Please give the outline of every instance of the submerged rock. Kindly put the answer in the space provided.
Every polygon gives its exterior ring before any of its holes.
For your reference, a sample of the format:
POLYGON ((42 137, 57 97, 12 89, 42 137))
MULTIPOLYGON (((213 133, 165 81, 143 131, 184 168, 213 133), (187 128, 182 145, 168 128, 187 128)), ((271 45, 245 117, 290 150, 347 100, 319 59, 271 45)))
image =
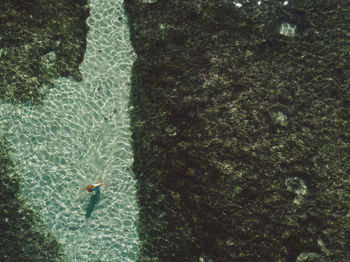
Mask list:
POLYGON ((350 233, 348 190, 349 116, 349 94, 347 71, 349 67, 350 45, 344 33, 350 31, 350 24, 346 22, 350 12, 349 7, 342 0, 314 2, 304 1, 292 1, 286 4, 282 1, 242 1, 239 6, 233 1, 220 0, 172 1, 158 1, 150 5, 137 0, 126 0, 125 5, 129 15, 133 44, 138 57, 133 69, 132 90, 132 121, 134 160, 134 171, 138 181, 138 194, 141 212, 139 228, 141 244, 139 261, 194 261, 211 259, 215 261, 296 261, 305 250, 321 255, 329 262, 347 261, 350 257, 347 237, 350 233), (281 35, 278 28, 285 20, 298 26, 294 38, 281 35), (321 234, 324 245, 317 243, 321 234))
POLYGON ((65 0, 51 1, 47 0, 33 1, 24 1, 2 0, 0 3, 0 31, 0 69, 1 73, 0 84, 0 99, 15 102, 25 102, 40 103, 43 96, 39 89, 43 84, 48 83, 55 77, 62 76, 73 76, 75 80, 80 81, 81 79, 75 71, 79 71, 79 66, 83 59, 86 45, 86 37, 88 28, 85 22, 89 12, 86 0, 79 0, 71 1, 65 0), (31 81, 34 77, 37 81, 31 81))
POLYGON ((290 36, 295 36, 297 32, 297 26, 291 23, 286 22, 282 22, 284 23, 281 23, 279 32, 280 32, 281 35, 290 36))
POLYGON ((323 262, 326 260, 322 256, 316 253, 310 252, 303 252, 297 257, 296 262, 323 262))

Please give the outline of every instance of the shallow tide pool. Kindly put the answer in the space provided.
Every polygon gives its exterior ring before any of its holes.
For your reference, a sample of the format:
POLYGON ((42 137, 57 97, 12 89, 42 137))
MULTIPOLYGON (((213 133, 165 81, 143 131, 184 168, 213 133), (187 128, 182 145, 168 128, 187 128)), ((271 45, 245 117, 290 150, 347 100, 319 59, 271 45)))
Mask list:
POLYGON ((87 21, 89 28, 86 53, 80 68, 83 76, 83 82, 77 82, 69 78, 60 78, 55 80, 55 88, 46 89, 44 103, 38 106, 18 105, 0 102, 0 129, 14 150, 13 155, 17 171, 22 177, 21 193, 37 212, 39 212, 48 228, 63 245, 67 261, 136 261, 138 250, 138 239, 136 227, 138 216, 135 183, 132 171, 133 156, 130 141, 129 98, 131 67, 135 57, 129 38, 129 30, 122 0, 89 0, 90 16, 87 21), (100 193, 89 193, 80 189, 84 186, 99 180, 111 185, 102 188, 100 193))

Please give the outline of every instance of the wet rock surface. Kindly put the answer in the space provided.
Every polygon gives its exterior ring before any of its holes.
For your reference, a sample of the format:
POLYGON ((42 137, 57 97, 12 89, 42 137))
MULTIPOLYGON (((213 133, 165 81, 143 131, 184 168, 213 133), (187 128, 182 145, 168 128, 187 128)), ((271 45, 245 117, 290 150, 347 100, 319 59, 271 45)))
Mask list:
POLYGON ((348 40, 350 9, 344 1, 295 2, 275 1, 252 1, 238 5, 230 1, 150 1, 126 0, 125 5, 129 15, 133 44, 138 57, 134 65, 132 88, 132 123, 134 155, 134 171, 138 181, 138 192, 141 212, 139 230, 142 243, 139 261, 347 261, 350 257, 348 240, 350 231, 349 213, 349 107, 350 103, 349 78, 350 44, 348 40), (282 23, 293 24, 293 35, 279 33, 282 23))
POLYGON ((0 5, 0 98, 13 102, 25 102, 40 103, 42 98, 42 92, 40 92, 40 88, 44 83, 49 85, 52 78, 60 76, 73 77, 76 81, 80 81, 82 77, 79 69, 79 65, 83 59, 86 43, 86 36, 88 28, 85 21, 90 12, 86 0, 61 0, 57 1, 41 0, 33 1, 15 0, 1 0, 0 5))

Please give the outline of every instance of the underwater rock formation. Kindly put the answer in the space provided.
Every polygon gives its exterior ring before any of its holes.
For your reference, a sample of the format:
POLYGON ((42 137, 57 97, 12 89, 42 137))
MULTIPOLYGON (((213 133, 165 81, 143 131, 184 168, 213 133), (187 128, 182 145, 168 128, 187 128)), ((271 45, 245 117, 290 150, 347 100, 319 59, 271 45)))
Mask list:
POLYGON ((12 261, 64 261, 64 254, 60 245, 51 233, 48 232, 40 218, 25 202, 19 195, 19 186, 20 182, 17 174, 15 173, 13 163, 9 155, 9 149, 7 144, 1 138, 0 145, 0 185, 1 189, 0 194, 0 261, 12 261))
POLYGON ((61 0, 57 1, 41 0, 36 1, 16 0, 1 0, 0 5, 0 71, 1 75, 0 82, 0 98, 12 102, 25 102, 40 103, 42 96, 39 88, 44 84, 50 84, 50 80, 55 77, 62 76, 72 76, 75 80, 80 81, 82 77, 79 69, 79 65, 82 61, 86 45, 86 37, 88 28, 85 22, 89 14, 89 8, 86 0, 61 0))
POLYGON ((133 69, 132 90, 132 124, 134 159, 134 172, 138 181, 138 195, 140 207, 139 235, 142 242, 139 261, 347 261, 350 257, 349 239, 350 233, 349 208, 349 166, 350 46, 348 39, 350 32, 350 7, 343 1, 251 1, 238 4, 227 0, 155 1, 126 0, 125 4, 129 17, 133 44, 138 57, 133 69), (290 32, 281 31, 281 25, 287 28, 290 32))

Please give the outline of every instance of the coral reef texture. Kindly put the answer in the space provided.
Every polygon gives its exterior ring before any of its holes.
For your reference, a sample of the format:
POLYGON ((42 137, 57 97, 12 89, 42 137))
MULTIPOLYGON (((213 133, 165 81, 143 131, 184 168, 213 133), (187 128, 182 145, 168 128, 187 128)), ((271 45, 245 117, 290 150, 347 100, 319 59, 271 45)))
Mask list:
POLYGON ((28 0, 1 0, 0 7, 0 98, 13 102, 25 102, 40 103, 43 95, 40 91, 41 84, 50 84, 51 79, 58 76, 72 76, 75 80, 80 81, 82 77, 79 69, 79 65, 83 59, 83 56, 86 45, 87 26, 85 21, 89 13, 89 8, 86 0, 60 0, 56 1, 44 0, 26 1, 28 0))
POLYGON ((349 184, 350 160, 349 126, 350 98, 349 82, 350 70, 350 6, 344 0, 318 1, 249 1, 239 4, 224 0, 164 0, 152 1, 126 0, 125 4, 129 17, 133 44, 138 57, 133 69, 132 90, 132 124, 134 157, 134 171, 137 178, 140 209, 139 233, 142 242, 139 261, 350 261, 349 184), (294 30, 283 35, 280 31, 281 24, 294 30))

